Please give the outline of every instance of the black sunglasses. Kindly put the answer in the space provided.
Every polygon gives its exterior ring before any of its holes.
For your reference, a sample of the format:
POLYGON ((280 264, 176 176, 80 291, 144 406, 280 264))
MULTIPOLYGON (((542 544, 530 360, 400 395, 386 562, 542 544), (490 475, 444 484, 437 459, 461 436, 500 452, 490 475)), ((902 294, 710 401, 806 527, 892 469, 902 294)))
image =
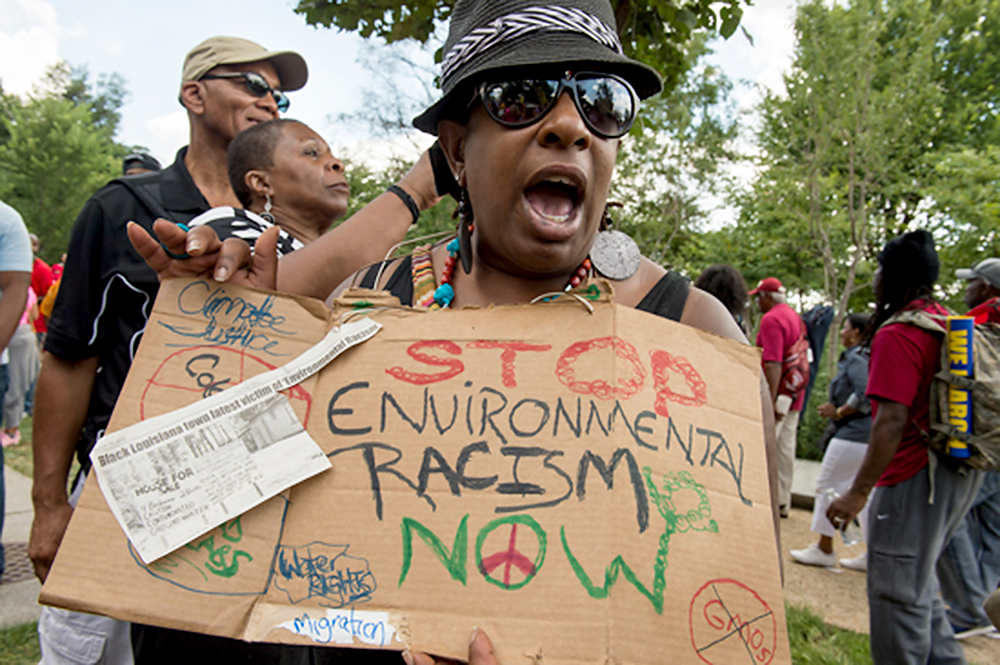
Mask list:
POLYGON ((212 74, 205 74, 200 80, 221 79, 233 79, 242 78, 248 91, 253 95, 257 97, 263 97, 269 94, 274 98, 279 112, 286 113, 290 105, 290 100, 282 91, 272 88, 262 76, 254 72, 238 72, 236 73, 212 74))
POLYGON ((635 120, 639 105, 637 96, 631 85, 620 77, 605 73, 579 72, 575 74, 568 72, 562 79, 529 79, 484 83, 480 85, 479 96, 489 116, 502 125, 513 128, 525 127, 539 121, 555 106, 563 91, 571 91, 573 100, 582 119, 591 132, 603 138, 619 138, 627 133, 635 120))

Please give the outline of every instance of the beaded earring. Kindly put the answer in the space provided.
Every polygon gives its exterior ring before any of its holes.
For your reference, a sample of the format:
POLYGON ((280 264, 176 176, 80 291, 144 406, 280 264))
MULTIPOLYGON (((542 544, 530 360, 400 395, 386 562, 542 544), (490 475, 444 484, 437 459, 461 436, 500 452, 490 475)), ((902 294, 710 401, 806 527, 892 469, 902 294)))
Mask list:
POLYGON ((461 197, 458 208, 456 212, 459 217, 458 234, 458 239, 459 243, 458 252, 463 271, 468 275, 471 271, 472 267, 473 255, 471 244, 471 236, 474 230, 474 217, 471 205, 468 199, 468 192, 464 187, 461 193, 461 197))
POLYGON ((266 194, 266 199, 263 212, 259 215, 264 219, 270 223, 275 225, 276 221, 275 218, 271 212, 272 207, 272 203, 270 194, 266 194))
POLYGON ((636 243, 630 236, 623 232, 613 228, 614 222, 606 205, 599 231, 595 238, 589 254, 594 269, 601 274, 614 280, 624 280, 635 274, 641 264, 641 253, 636 243))

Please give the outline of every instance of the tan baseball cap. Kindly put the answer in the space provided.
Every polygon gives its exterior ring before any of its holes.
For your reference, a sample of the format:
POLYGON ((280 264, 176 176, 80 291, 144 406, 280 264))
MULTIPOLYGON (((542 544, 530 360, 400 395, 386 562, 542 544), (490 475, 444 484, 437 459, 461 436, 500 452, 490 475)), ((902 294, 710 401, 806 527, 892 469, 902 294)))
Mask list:
POLYGON ((220 65, 240 64, 267 60, 273 64, 279 77, 281 91, 293 91, 302 88, 308 80, 308 69, 304 58, 297 53, 289 51, 276 52, 267 50, 255 42, 237 37, 222 36, 208 38, 190 51, 185 58, 182 74, 181 84, 199 80, 212 69, 220 65))

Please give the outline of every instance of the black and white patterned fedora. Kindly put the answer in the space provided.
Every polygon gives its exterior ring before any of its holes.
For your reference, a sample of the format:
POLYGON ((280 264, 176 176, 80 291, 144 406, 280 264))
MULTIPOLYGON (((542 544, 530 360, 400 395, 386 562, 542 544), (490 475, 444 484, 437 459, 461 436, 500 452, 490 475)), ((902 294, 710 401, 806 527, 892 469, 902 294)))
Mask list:
POLYGON ((608 0, 457 0, 452 12, 448 37, 445 43, 441 77, 442 98, 412 121, 415 127, 435 135, 438 124, 453 101, 452 92, 464 89, 464 84, 481 82, 485 73, 498 69, 525 68, 529 74, 531 67, 566 63, 578 66, 590 66, 615 73, 630 82, 642 100, 656 94, 662 89, 661 77, 653 68, 625 56, 617 34, 614 14, 608 0))

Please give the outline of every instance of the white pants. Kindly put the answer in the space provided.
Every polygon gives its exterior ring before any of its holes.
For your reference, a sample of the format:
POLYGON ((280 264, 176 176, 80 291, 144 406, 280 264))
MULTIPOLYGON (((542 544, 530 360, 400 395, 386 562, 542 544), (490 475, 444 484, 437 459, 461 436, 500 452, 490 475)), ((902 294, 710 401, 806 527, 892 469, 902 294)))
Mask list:
MULTIPOLYGON (((131 624, 107 617, 43 606, 38 624, 39 642, 41 653, 40 665, 133 665, 133 656, 131 642, 131 624)), ((81 475, 70 498, 70 503, 75 506, 83 487, 85 478, 81 475)))
POLYGON ((40 665, 89 665, 93 664, 110 665, 133 665, 130 632, 130 624, 106 617, 71 611, 45 606, 42 610, 38 625, 39 642, 41 651, 40 665))
POLYGON ((776 425, 778 477, 778 505, 791 508, 791 490, 796 452, 797 432, 801 411, 789 411, 776 425))
MULTIPOLYGON (((842 496, 849 490, 867 452, 867 443, 854 442, 834 437, 830 441, 823 457, 821 468, 816 483, 816 492, 811 530, 824 536, 833 537, 838 531, 827 518, 826 513, 831 500, 829 493, 831 489, 842 496)), ((867 543, 868 515, 871 495, 857 518, 860 523, 863 541, 867 543)))

